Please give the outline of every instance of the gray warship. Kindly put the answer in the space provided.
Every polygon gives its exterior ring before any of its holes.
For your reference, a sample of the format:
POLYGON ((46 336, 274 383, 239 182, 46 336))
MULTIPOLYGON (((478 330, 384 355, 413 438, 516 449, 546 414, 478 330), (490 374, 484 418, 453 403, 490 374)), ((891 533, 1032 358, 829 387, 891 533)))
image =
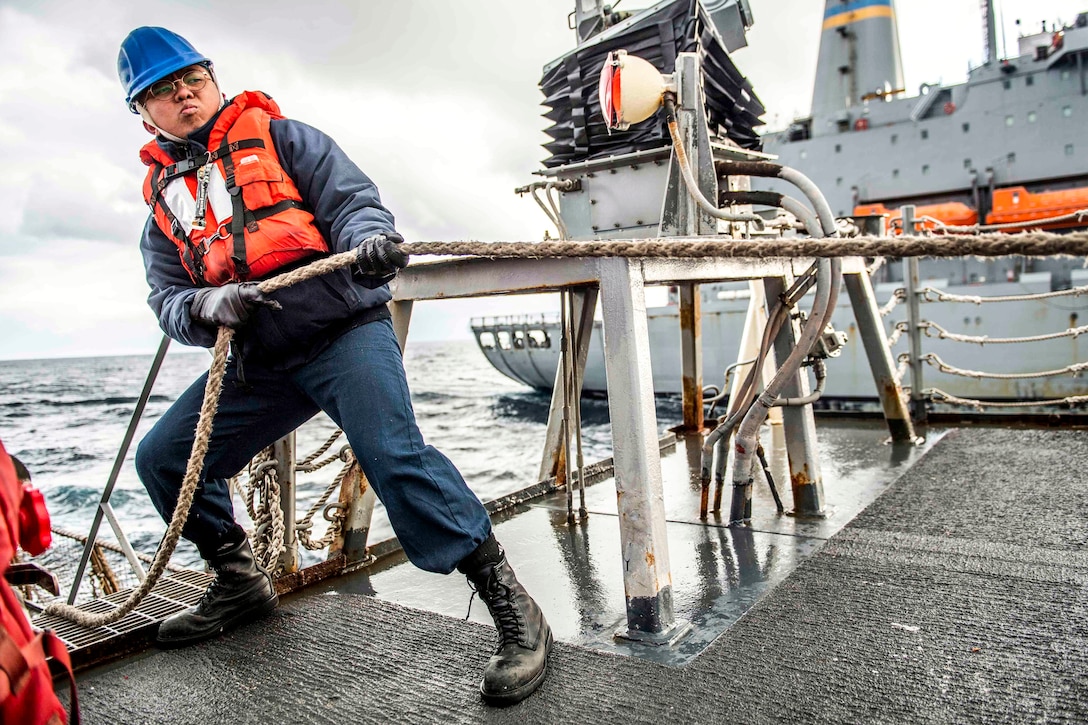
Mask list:
MULTIPOLYGON (((552 138, 541 181, 518 190, 532 192, 562 236, 574 239, 658 237, 668 152, 668 135, 655 123, 608 135, 600 120, 596 86, 588 81, 608 50, 624 48, 669 73, 678 51, 697 50, 703 56, 705 105, 713 144, 763 152, 813 179, 847 229, 902 231, 905 222, 931 233, 1083 229, 1088 222, 1088 150, 1078 132, 1088 111, 1088 13, 1079 14, 1072 25, 1047 27, 1019 38, 1016 57, 998 57, 993 1, 980 2, 980 26, 985 60, 959 85, 923 85, 914 96, 905 91, 893 0, 826 0, 811 114, 774 133, 757 134, 764 108, 731 57, 743 48, 755 16, 748 0, 713 2, 669 0, 637 12, 619 13, 598 2, 580 2, 576 13, 579 47, 546 66, 541 84, 552 138), (629 175, 622 194, 590 193, 580 183, 599 171, 629 175), (591 102, 584 118, 566 110, 585 96, 591 102)), ((897 357, 912 373, 903 379, 915 400, 932 412, 971 416, 982 413, 1081 414, 1088 385, 1079 374, 1087 355, 1077 337, 1084 329, 1088 272, 1082 259, 964 259, 919 259, 914 284, 904 285, 910 268, 894 259, 873 268, 872 280, 897 357)), ((558 314, 474 318, 470 326, 484 356, 502 373, 535 389, 550 390, 560 358, 558 314)), ((744 282, 701 286, 703 357, 707 376, 722 374, 720 390, 736 362, 752 291, 744 282)), ((878 399, 849 307, 842 301, 832 323, 848 338, 840 356, 832 360, 820 410, 846 413, 879 411, 878 399)), ((682 387, 678 296, 670 289, 668 305, 648 308, 655 389, 659 394, 678 394, 682 387)), ((606 392, 602 336, 595 334, 582 388, 589 394, 606 392)), ((752 188, 779 191, 780 182, 752 179, 752 188)))

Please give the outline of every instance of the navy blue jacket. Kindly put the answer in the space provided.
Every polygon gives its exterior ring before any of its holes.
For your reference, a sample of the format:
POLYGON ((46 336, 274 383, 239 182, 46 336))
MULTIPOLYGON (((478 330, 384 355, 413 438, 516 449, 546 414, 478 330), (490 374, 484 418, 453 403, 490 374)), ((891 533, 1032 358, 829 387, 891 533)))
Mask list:
MULTIPOLYGON (((387 315, 384 305, 391 297, 388 285, 369 290, 354 279, 350 269, 341 269, 270 294, 283 305, 280 311, 258 308, 245 326, 236 333, 237 349, 242 357, 276 369, 289 369, 309 361, 344 331, 361 322, 387 315)), ((311 126, 289 119, 271 120, 270 133, 281 164, 294 182, 333 254, 350 251, 371 235, 395 230, 393 214, 382 205, 376 185, 356 166, 329 136, 311 126)), ((197 288, 182 265, 176 245, 157 226, 152 215, 145 225, 141 246, 150 293, 148 301, 166 335, 186 345, 213 347, 218 330, 192 319, 189 310, 197 288)), ((190 136, 186 145, 159 138, 158 145, 177 160, 204 153, 215 118, 190 136)))

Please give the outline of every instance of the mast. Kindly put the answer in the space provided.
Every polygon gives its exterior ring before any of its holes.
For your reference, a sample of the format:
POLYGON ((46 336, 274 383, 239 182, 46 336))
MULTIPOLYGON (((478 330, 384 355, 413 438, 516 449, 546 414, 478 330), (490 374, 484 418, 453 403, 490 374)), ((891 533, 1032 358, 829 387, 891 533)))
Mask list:
POLYGON ((998 60, 997 35, 997 26, 995 17, 993 0, 980 0, 980 8, 985 34, 984 57, 986 66, 997 60, 998 60))
POLYGON ((849 124, 850 111, 860 107, 865 100, 892 95, 903 88, 903 74, 898 34, 893 0, 826 0, 812 105, 813 135, 821 135, 843 129, 840 124, 849 124))

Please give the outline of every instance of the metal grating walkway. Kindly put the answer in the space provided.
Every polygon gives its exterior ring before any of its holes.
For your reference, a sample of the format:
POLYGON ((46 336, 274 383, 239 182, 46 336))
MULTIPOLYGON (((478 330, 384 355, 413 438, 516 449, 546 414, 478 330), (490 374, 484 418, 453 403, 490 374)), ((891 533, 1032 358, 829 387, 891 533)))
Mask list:
MULTIPOLYGON (((102 627, 87 628, 56 616, 41 614, 33 622, 39 628, 54 630, 68 648, 74 668, 82 668, 126 652, 146 647, 150 631, 166 618, 195 604, 213 579, 211 574, 190 570, 183 570, 170 573, 162 578, 138 607, 117 622, 102 627)), ((125 602, 132 590, 125 589, 103 598, 90 601, 78 606, 80 610, 96 613, 112 611, 125 602)))

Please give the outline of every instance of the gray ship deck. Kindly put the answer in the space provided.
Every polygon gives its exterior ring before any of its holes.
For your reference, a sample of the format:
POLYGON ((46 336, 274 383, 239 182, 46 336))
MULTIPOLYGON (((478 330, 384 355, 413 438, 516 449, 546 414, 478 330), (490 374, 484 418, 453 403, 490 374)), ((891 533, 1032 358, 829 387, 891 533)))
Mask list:
MULTIPOLYGON (((815 533, 812 550, 713 641, 678 666, 622 655, 560 637, 552 654, 549 679, 535 695, 513 708, 494 710, 480 703, 475 685, 494 643, 491 627, 366 596, 383 574, 346 577, 327 587, 288 597, 270 618, 187 650, 149 653, 78 675, 86 723, 329 722, 691 722, 1085 722, 1088 718, 1088 516, 1084 472, 1088 467, 1088 437, 1083 430, 962 429, 947 434, 853 520, 827 540, 815 533)), ((518 551, 514 561, 525 574, 538 564, 518 551)), ((524 516, 498 523, 500 539, 514 543, 508 526, 524 516)), ((677 527, 697 528, 670 515, 670 541, 677 527)), ((674 580, 691 573, 674 564, 674 580)))

